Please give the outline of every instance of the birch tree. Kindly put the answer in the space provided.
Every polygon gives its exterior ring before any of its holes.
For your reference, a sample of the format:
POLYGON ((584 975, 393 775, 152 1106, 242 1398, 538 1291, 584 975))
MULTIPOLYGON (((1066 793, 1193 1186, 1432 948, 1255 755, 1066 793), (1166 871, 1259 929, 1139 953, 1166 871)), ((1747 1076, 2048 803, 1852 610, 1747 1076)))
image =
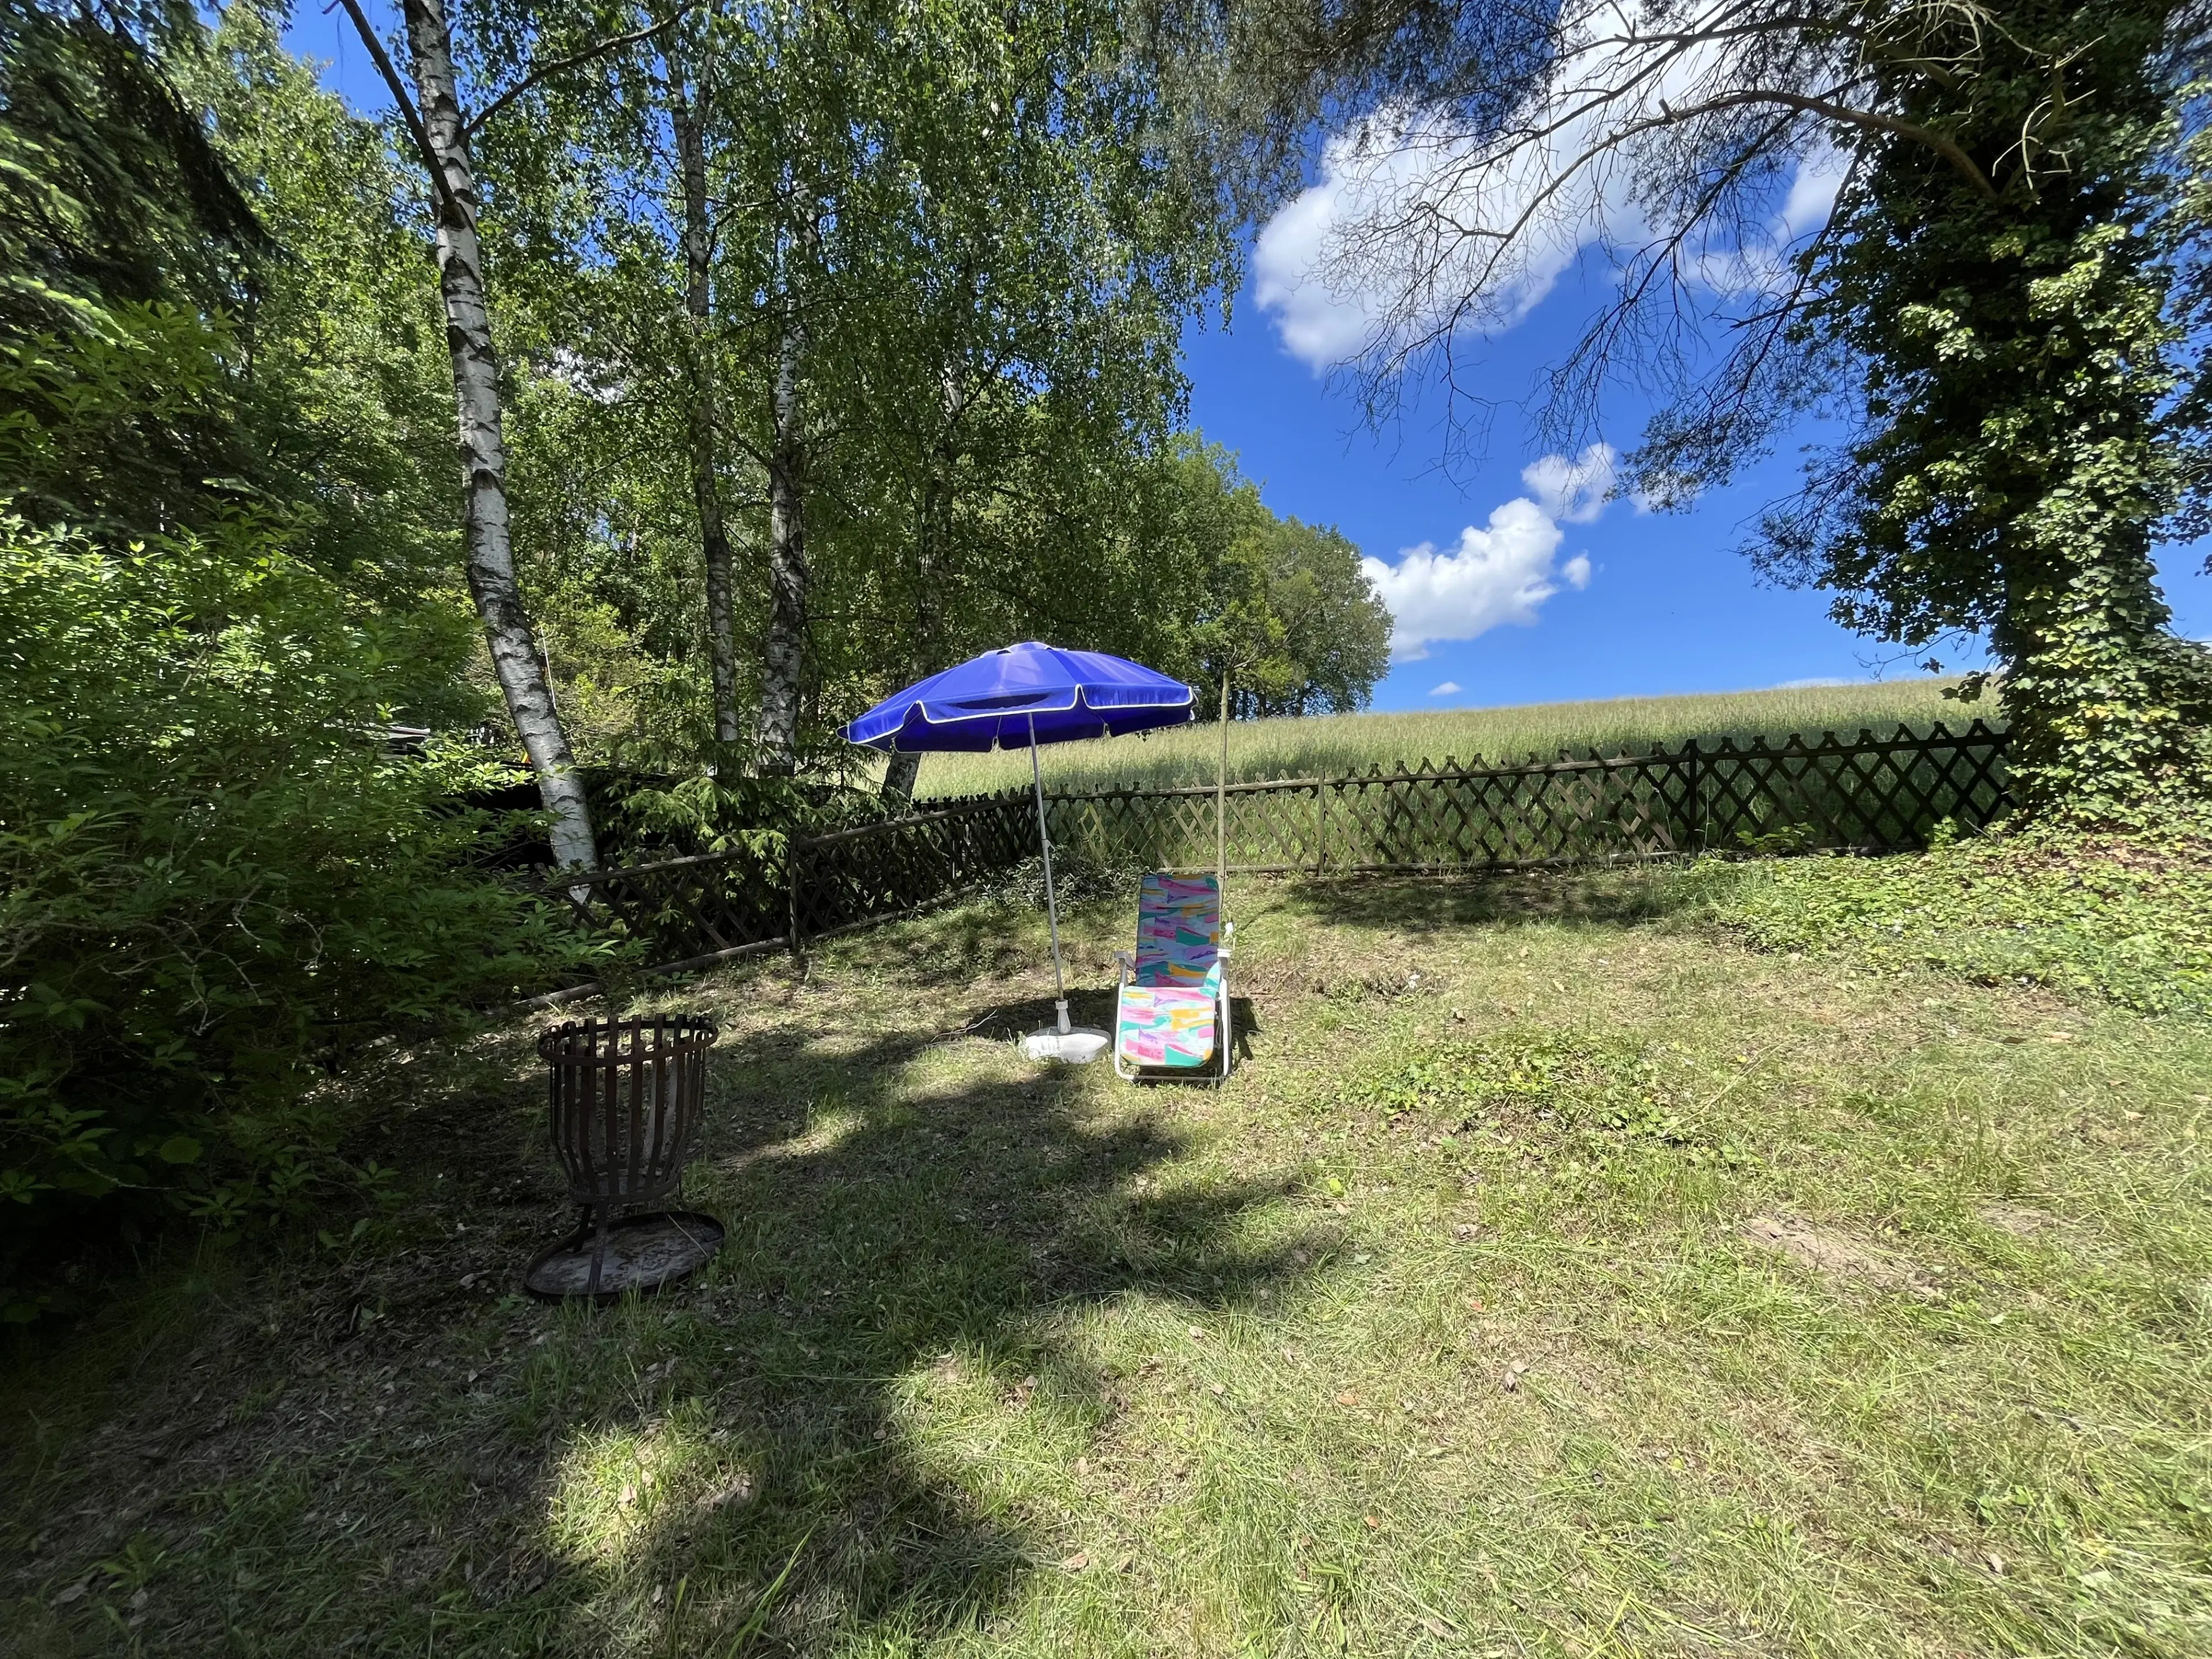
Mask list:
POLYGON ((506 707, 538 781, 556 864, 564 868, 594 866, 599 858, 587 802, 516 579, 510 524, 500 377, 477 226, 477 186, 470 147, 471 128, 462 112, 444 0, 404 0, 402 9, 415 86, 411 99, 357 0, 343 3, 384 77, 420 152, 431 183, 437 262, 458 410, 458 444, 465 484, 465 572, 506 707))

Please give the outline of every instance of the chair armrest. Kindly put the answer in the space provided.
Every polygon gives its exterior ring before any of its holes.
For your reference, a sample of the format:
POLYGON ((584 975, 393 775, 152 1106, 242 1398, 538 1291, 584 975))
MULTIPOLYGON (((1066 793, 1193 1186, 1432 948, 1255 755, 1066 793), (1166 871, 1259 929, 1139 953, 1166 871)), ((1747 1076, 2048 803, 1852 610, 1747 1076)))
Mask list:
POLYGON ((1113 955, 1120 970, 1119 983, 1128 984, 1133 978, 1135 964, 1133 955, 1127 952, 1117 951, 1113 955))
POLYGON ((1233 921, 1224 923, 1221 938, 1217 951, 1218 957, 1225 959, 1232 957, 1235 927, 1233 921))

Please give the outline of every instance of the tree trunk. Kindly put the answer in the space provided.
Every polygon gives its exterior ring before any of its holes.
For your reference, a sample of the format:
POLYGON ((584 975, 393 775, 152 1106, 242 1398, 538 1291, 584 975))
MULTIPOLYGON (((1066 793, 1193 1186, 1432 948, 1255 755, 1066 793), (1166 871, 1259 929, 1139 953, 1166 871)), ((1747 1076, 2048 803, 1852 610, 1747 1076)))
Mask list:
POLYGON ((690 380, 688 421, 693 489, 704 563, 706 610, 716 741, 724 746, 736 744, 741 737, 737 701, 737 656, 732 555, 723 515, 717 472, 719 439, 711 322, 711 239, 708 216, 703 90, 696 104, 686 99, 682 68, 672 54, 666 61, 672 89, 672 122, 678 152, 684 206, 683 249, 687 276, 687 367, 690 380))
POLYGON ((2171 633, 2169 609, 2159 592, 2148 528, 2090 489, 2071 491, 2060 514, 2069 535, 2031 536, 2008 562, 2006 612, 1991 632, 1992 653, 2004 665, 2000 701, 2012 728, 2008 764, 2014 798, 2027 817, 2057 817, 2104 828, 2131 828, 2203 800, 2212 787, 2212 659, 2203 647, 2171 633))
POLYGON ((467 580, 480 615, 501 692, 538 782, 556 863, 563 868, 596 866, 597 855, 588 807, 515 580, 507 495, 501 394, 475 219, 477 196, 468 143, 458 98, 444 0, 404 0, 404 10, 421 116, 444 186, 437 197, 436 255, 457 397, 459 454, 465 478, 467 580))
POLYGON ((787 288, 773 395, 774 429, 770 457, 769 617, 763 649, 763 688, 756 734, 759 769, 763 775, 790 775, 796 768, 798 718, 805 651, 809 574, 805 550, 804 526, 806 451, 799 380, 802 334, 795 307, 787 288))
POLYGON ((895 752, 890 757, 880 793, 880 799, 885 806, 899 810, 911 804, 922 756, 918 752, 895 752))
MULTIPOLYGON (((933 586, 933 552, 936 520, 943 497, 932 465, 918 508, 915 539, 915 635, 918 645, 909 661, 909 673, 914 680, 930 672, 929 653, 937 633, 939 617, 933 586)), ((879 796, 884 805, 900 809, 911 803, 921 759, 920 753, 894 753, 889 761, 879 796)))

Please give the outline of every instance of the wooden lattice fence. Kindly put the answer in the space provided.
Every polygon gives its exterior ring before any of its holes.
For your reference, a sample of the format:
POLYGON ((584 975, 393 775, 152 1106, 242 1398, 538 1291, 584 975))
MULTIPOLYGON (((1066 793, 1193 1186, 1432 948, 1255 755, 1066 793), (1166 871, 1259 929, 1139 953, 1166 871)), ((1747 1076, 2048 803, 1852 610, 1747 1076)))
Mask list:
MULTIPOLYGON (((1342 778, 1230 784, 1223 799, 1226 861, 1233 871, 1337 874, 1514 868, 1644 860, 1711 850, 1903 849, 1922 845, 1941 821, 1979 829, 2006 808, 2005 733, 1976 720, 1968 727, 1807 739, 1693 742, 1644 755, 1590 755, 1510 765, 1423 764, 1342 778)), ((682 858, 563 879, 561 886, 596 929, 644 942, 647 955, 672 969, 787 948, 905 915, 975 887, 1036 854, 1038 835, 1032 795, 1015 792, 935 803, 912 815, 793 842, 778 859, 738 854, 682 858)), ((1215 859, 1215 790, 1133 787, 1048 795, 1047 815, 1056 854, 1113 867, 1211 869, 1215 859)))
MULTIPOLYGON (((1877 852, 1919 846, 1944 818, 1978 829, 2004 806, 2003 733, 1977 720, 1960 733, 1945 727, 1844 738, 1695 742, 1652 752, 1465 767, 1451 760, 1343 778, 1230 784, 1222 800, 1226 860, 1232 871, 1329 872, 1511 867, 1642 859, 1705 850, 1846 848, 1877 852)), ((1107 865, 1209 869, 1215 861, 1215 789, 1133 787, 1051 795, 1047 800, 1054 842, 1107 865)))

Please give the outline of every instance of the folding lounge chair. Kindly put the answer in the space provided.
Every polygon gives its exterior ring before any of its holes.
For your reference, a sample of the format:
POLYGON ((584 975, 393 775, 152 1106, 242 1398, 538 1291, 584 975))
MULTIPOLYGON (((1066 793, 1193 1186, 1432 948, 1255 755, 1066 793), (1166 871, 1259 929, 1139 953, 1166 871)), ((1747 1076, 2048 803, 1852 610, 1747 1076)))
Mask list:
POLYGON ((1231 953, 1231 927, 1222 922, 1218 879, 1212 875, 1186 877, 1155 872, 1144 876, 1140 890, 1136 954, 1116 953, 1121 968, 1115 1020, 1115 1062, 1117 1074, 1133 1080, 1145 1070, 1195 1070, 1218 1060, 1218 1076, 1226 1079, 1231 1066, 1231 1002, 1223 968, 1231 953))

